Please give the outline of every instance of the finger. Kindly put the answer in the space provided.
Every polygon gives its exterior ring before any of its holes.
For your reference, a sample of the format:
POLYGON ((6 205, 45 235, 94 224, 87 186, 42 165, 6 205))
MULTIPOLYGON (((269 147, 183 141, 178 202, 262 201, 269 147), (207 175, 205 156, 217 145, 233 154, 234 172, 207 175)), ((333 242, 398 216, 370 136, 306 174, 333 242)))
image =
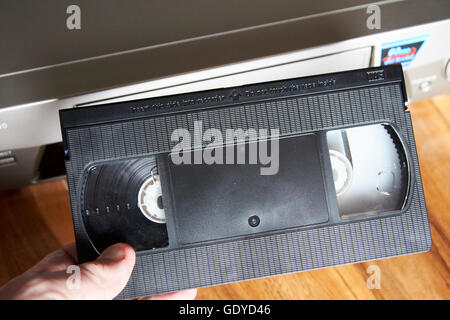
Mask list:
POLYGON ((76 247, 74 242, 54 251, 46 256, 39 262, 34 266, 26 272, 34 272, 38 273, 45 272, 54 272, 59 271, 66 270, 69 265, 77 264, 76 253, 76 247))
POLYGON ((123 290, 129 279, 135 264, 135 252, 133 248, 126 244, 116 244, 106 249, 95 261, 85 263, 80 266, 80 288, 72 289, 73 293, 71 296, 75 299, 111 299, 117 296, 123 290))
POLYGON ((106 249, 95 261, 86 263, 74 267, 78 268, 78 272, 68 273, 65 267, 63 270, 38 272, 40 270, 51 269, 51 263, 57 263, 60 269, 64 265, 74 265, 75 261, 66 250, 73 250, 71 246, 55 251, 43 259, 39 265, 34 267, 24 274, 12 280, 0 289, 0 298, 15 299, 111 299, 118 295, 123 289, 127 283, 133 269, 135 262, 135 252, 131 246, 124 244, 116 244, 106 249), (76 281, 71 281, 73 277, 78 278, 76 281))
POLYGON ((62 247, 61 249, 65 251, 69 257, 70 256, 73 260, 73 261, 78 262, 78 257, 76 244, 75 243, 71 243, 62 247))
POLYGON ((197 289, 188 289, 190 290, 185 290, 177 292, 170 293, 152 296, 141 298, 141 300, 192 300, 196 297, 197 291, 197 289))

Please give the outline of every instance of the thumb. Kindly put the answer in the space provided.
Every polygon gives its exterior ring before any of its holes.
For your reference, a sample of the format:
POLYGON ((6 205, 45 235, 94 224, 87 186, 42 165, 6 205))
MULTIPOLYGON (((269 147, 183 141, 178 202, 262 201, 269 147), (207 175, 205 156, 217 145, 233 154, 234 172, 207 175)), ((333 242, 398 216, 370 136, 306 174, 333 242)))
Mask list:
POLYGON ((120 243, 108 247, 95 261, 84 263, 80 265, 80 276, 79 297, 83 299, 112 299, 120 293, 126 285, 129 279, 135 264, 135 252, 133 248, 126 244, 120 243))

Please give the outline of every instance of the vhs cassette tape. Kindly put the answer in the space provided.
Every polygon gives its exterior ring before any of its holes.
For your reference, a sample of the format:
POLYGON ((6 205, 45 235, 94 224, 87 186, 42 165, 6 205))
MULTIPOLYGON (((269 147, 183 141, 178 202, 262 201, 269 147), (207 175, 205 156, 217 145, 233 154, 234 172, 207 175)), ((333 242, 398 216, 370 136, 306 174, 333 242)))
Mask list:
POLYGON ((118 298, 132 298, 275 275, 426 251, 431 247, 431 238, 401 65, 388 66, 256 84, 60 111, 67 174, 79 261, 94 259, 107 247, 118 242, 128 243, 137 251, 136 265, 129 282, 118 298))

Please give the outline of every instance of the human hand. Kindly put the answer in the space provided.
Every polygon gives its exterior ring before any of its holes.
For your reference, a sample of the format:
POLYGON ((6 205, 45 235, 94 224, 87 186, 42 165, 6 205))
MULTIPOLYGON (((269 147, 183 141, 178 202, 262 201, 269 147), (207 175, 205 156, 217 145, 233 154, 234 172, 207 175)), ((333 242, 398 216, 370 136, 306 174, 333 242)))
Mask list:
MULTIPOLYGON (((75 243, 72 243, 49 254, 37 264, 23 274, 11 280, 0 288, 0 299, 16 299, 20 300, 35 299, 112 299, 122 291, 129 279, 135 263, 135 253, 133 248, 126 244, 116 244, 109 247, 94 261, 79 265, 80 275, 79 288, 72 288, 67 285, 67 280, 70 275, 66 272, 68 267, 77 264, 75 243)), ((196 289, 142 298, 145 300, 194 299, 196 294, 196 289)))

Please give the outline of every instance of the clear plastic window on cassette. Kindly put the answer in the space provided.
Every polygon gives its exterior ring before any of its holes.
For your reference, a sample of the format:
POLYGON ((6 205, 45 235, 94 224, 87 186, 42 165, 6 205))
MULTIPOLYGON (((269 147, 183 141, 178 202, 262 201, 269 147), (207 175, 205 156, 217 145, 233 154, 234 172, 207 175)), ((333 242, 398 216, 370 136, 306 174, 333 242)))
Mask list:
POLYGON ((359 215, 368 215, 399 210, 403 208, 406 203, 409 183, 409 168, 404 147, 392 126, 385 124, 379 124, 327 131, 327 140, 334 182, 340 215, 344 218, 359 215))

